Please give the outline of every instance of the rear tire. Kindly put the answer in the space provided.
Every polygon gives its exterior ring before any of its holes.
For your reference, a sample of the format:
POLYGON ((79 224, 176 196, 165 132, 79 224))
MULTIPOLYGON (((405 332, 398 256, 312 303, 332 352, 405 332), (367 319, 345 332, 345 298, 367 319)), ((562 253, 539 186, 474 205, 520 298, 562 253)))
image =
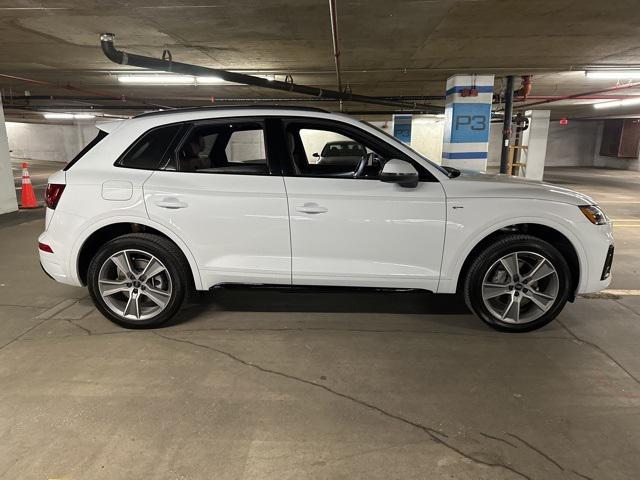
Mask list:
POLYGON ((108 242, 101 248, 90 262, 87 278, 89 292, 98 310, 111 321, 123 327, 135 329, 160 327, 170 321, 180 309, 188 295, 191 285, 189 268, 182 253, 176 245, 164 238, 156 235, 143 233, 123 235, 108 242))
POLYGON ((567 262, 559 251, 546 241, 530 235, 512 234, 503 237, 496 241, 479 254, 468 269, 464 284, 464 296, 467 306, 486 323, 495 329, 508 332, 524 332, 538 329, 552 321, 561 311, 569 298, 571 291, 571 275, 567 262))

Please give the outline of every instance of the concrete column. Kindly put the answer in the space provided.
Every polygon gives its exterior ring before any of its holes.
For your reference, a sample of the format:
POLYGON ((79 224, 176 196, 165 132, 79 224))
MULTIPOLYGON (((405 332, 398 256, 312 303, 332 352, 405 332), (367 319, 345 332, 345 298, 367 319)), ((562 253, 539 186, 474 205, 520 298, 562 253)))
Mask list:
POLYGON ((542 180, 543 176, 546 157, 547 145, 550 117, 550 110, 530 110, 525 112, 525 117, 529 119, 529 127, 523 132, 522 141, 522 145, 527 147, 522 150, 520 161, 525 163, 524 177, 535 180, 542 180))
POLYGON ((393 136, 404 143, 410 144, 412 140, 412 115, 401 114, 399 115, 393 115, 393 136))
POLYGON ((466 170, 485 171, 488 157, 488 144, 494 80, 494 75, 454 75, 447 80, 446 87, 446 103, 444 125, 444 133, 442 155, 443 165, 466 170))
POLYGON ((4 114, 1 97, 0 98, 0 214, 15 211, 18 209, 10 158, 7 133, 4 114))

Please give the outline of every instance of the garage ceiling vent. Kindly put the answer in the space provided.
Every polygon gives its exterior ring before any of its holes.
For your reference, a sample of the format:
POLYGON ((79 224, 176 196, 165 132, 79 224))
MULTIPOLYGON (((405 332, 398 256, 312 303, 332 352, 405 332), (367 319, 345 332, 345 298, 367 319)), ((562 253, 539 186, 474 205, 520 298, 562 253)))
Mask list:
POLYGON ((115 35, 111 33, 104 33, 100 35, 101 46, 106 57, 117 64, 134 66, 153 70, 195 76, 193 77, 215 76, 229 82, 238 83, 265 88, 291 92, 321 98, 343 101, 349 101, 380 105, 409 110, 423 111, 429 113, 440 113, 444 111, 443 107, 421 104, 392 101, 368 96, 354 94, 349 91, 341 91, 327 90, 315 87, 296 84, 290 81, 269 80, 265 78, 224 70, 198 66, 174 61, 166 52, 161 59, 123 52, 116 49, 113 42, 115 35))

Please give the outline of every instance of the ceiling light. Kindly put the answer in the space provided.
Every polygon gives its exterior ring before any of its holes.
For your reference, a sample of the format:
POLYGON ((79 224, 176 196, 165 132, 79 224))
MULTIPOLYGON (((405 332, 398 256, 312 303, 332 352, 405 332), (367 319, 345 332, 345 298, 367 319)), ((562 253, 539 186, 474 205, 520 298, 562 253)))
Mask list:
POLYGON ((601 102, 594 104, 594 108, 599 109, 613 108, 618 107, 622 107, 640 104, 640 98, 631 98, 629 99, 601 102))
POLYGON ((275 79, 275 75, 273 74, 268 74, 264 76, 268 81, 274 81, 275 79))
POLYGON ((174 85, 182 85, 189 84, 193 85, 195 82, 195 77, 186 75, 173 75, 151 74, 137 74, 135 75, 120 75, 117 77, 119 82, 133 84, 146 84, 165 85, 169 84, 174 85))
POLYGON ((629 79, 640 79, 640 70, 597 70, 593 71, 586 71, 585 74, 587 78, 598 79, 615 79, 613 80, 622 79, 624 80, 629 79))
MULTIPOLYGON (((174 74, 132 74, 128 75, 117 75, 118 82, 129 84, 150 85, 188 85, 192 86, 203 85, 230 84, 235 84, 235 82, 228 82, 219 77, 214 75, 210 76, 198 76, 174 74)), ((268 75, 256 75, 256 77, 267 79, 269 81, 275 80, 275 75, 266 74, 268 75)))
POLYGON ((229 83, 222 79, 222 78, 214 76, 199 76, 195 78, 197 84, 218 84, 229 83))
POLYGON ((46 119, 58 119, 62 120, 85 119, 91 119, 95 117, 94 115, 85 113, 71 114, 73 113, 61 113, 47 112, 43 114, 46 119))

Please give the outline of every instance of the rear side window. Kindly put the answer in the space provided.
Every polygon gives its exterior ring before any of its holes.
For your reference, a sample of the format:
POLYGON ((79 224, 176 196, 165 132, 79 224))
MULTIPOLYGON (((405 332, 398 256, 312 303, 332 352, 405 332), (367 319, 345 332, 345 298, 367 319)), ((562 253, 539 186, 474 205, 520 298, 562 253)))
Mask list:
POLYGON ((130 168, 153 170, 159 169, 164 159, 168 149, 174 140, 181 128, 181 124, 174 124, 161 127, 155 128, 147 132, 134 143, 117 162, 118 166, 130 168))
POLYGON ((235 122, 226 124, 217 123, 210 125, 202 125, 194 127, 178 150, 178 170, 185 172, 219 173, 259 175, 265 175, 269 173, 267 162, 263 128, 261 124, 256 122, 235 122))
POLYGON ((82 149, 64 168, 63 170, 66 171, 68 170, 76 163, 88 152, 104 138, 108 135, 105 131, 99 130, 97 136, 82 149))

